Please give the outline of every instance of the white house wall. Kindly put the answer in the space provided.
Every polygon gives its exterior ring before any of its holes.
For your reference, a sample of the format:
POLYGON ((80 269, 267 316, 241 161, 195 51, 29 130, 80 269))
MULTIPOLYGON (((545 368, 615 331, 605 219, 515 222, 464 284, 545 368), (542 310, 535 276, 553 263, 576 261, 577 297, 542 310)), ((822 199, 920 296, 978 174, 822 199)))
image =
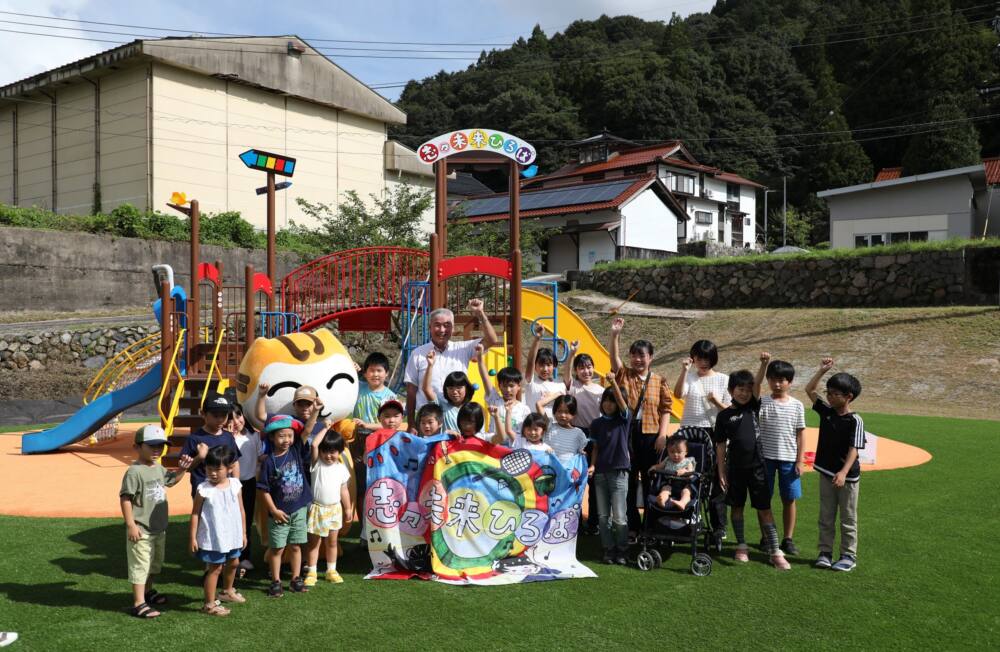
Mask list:
POLYGON ((19 103, 17 111, 18 143, 16 164, 18 169, 18 201, 21 206, 36 206, 48 209, 52 208, 52 198, 51 107, 43 95, 32 96, 32 103, 19 103))
POLYGON ((584 232, 579 234, 579 252, 578 269, 587 271, 594 268, 597 262, 604 261, 614 261, 616 257, 616 241, 618 230, 610 231, 601 230, 592 232, 584 232))
POLYGON ((677 252, 677 219, 651 188, 647 188, 621 207, 622 225, 619 240, 620 246, 673 252, 677 252))
POLYGON ((408 184, 413 191, 426 191, 432 194, 432 200, 429 206, 420 216, 420 231, 426 236, 435 231, 435 209, 433 199, 435 180, 431 177, 422 177, 398 171, 385 171, 385 180, 386 192, 396 192, 401 187, 408 184))

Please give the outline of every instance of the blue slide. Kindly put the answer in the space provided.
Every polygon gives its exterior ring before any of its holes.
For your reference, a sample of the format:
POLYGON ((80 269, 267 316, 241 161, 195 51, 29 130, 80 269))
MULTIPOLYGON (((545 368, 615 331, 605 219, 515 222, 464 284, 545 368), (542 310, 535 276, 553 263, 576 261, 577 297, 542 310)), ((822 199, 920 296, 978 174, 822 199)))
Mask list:
POLYGON ((157 363, 136 381, 120 389, 102 395, 89 404, 84 406, 65 422, 49 430, 23 435, 21 441, 23 454, 50 452, 79 441, 88 437, 116 415, 129 408, 147 401, 159 394, 162 379, 161 364, 157 363))

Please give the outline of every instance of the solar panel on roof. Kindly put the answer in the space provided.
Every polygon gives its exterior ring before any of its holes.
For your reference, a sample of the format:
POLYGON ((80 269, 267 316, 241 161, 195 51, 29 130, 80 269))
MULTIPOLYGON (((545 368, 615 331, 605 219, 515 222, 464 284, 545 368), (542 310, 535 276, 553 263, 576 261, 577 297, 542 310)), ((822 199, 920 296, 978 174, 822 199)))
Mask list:
MULTIPOLYGON (((611 201, 617 197, 635 182, 635 178, 624 180, 617 180, 605 183, 555 188, 521 194, 520 206, 522 211, 526 211, 611 201)), ((469 200, 461 204, 465 217, 472 217, 509 212, 509 197, 505 195, 500 197, 492 197, 469 200)))

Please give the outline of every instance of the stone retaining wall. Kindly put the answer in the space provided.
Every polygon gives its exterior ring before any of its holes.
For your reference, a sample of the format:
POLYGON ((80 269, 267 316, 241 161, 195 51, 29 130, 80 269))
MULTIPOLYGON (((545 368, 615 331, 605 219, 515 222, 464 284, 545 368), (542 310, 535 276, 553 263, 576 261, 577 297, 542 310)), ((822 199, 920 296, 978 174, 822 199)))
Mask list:
POLYGON ((108 328, 91 327, 84 330, 67 330, 21 333, 0 333, 0 368, 19 370, 42 370, 50 362, 78 364, 87 369, 96 371, 110 358, 133 343, 153 333, 159 332, 159 326, 140 326, 136 325, 108 328))
POLYGON ((736 308, 823 307, 877 307, 961 304, 997 304, 997 287, 1000 276, 1000 247, 837 258, 810 258, 753 262, 611 270, 598 269, 580 274, 579 287, 624 298, 634 296, 634 300, 668 307, 710 309, 736 308))

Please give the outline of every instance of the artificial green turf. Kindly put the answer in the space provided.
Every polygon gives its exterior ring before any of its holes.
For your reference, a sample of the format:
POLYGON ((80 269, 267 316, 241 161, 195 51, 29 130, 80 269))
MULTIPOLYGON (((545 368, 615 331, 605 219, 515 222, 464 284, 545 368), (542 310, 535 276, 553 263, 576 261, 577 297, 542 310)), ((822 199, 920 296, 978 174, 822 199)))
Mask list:
MULTIPOLYGON (((817 478, 806 475, 797 540, 804 554, 785 575, 764 564, 758 552, 748 565, 734 566, 730 542, 709 577, 697 578, 688 573, 689 555, 676 553, 657 571, 599 565, 596 540, 587 536, 580 545, 580 557, 595 569, 600 578, 500 587, 451 587, 428 582, 362 581, 368 562, 351 542, 340 567, 346 583, 338 586, 322 583, 306 595, 288 594, 276 601, 265 598, 259 578, 243 587, 249 601, 226 619, 200 615, 199 564, 185 552, 187 518, 174 518, 168 538, 168 562, 159 586, 173 601, 160 619, 144 623, 123 613, 130 600, 124 570, 124 529, 118 519, 41 519, 0 517, 0 630, 17 630, 22 636, 12 650, 212 647, 228 650, 342 648, 356 649, 641 648, 686 646, 697 648, 869 648, 982 649, 1000 644, 996 552, 997 495, 995 461, 1000 453, 1000 422, 869 414, 865 415, 868 431, 926 448, 935 458, 921 467, 865 474, 861 487, 859 567, 849 575, 809 568, 816 551, 817 478)), ((755 542, 758 532, 748 519, 748 540, 755 542)))

